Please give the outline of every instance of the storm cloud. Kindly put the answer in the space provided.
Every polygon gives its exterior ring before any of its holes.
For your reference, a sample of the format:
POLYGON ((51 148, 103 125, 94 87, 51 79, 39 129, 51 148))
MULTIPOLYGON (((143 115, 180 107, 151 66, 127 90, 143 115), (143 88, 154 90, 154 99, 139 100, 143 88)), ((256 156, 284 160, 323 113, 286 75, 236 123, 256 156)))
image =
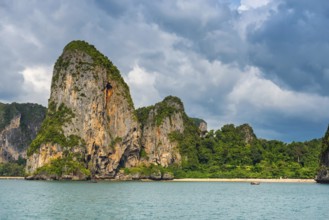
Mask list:
POLYGON ((141 0, 105 1, 73 1, 1 1, 0 6, 0 75, 0 102, 36 102, 47 106, 53 65, 67 43, 76 39, 86 40, 94 45, 117 65, 130 88, 136 107, 154 104, 168 95, 181 97, 188 115, 205 119, 211 129, 217 129, 227 123, 250 123, 258 136, 264 138, 273 138, 289 141, 305 140, 322 136, 329 121, 327 110, 329 106, 329 66, 327 59, 329 52, 329 31, 327 27, 329 16, 329 5, 323 0, 319 0, 316 4, 305 0, 273 1, 240 0, 146 1, 141 0))

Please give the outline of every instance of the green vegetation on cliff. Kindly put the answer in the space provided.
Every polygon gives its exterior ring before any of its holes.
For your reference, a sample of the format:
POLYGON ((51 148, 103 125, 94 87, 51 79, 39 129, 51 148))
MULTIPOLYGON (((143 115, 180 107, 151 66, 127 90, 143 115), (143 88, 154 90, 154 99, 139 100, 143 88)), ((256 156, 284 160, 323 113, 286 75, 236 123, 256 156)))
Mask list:
POLYGON ((199 127, 201 123, 206 123, 203 119, 195 118, 189 118, 194 122, 195 126, 199 127))
POLYGON ((154 106, 150 106, 146 107, 143 107, 135 110, 135 115, 136 115, 138 120, 141 124, 142 128, 143 128, 147 121, 148 120, 150 111, 154 109, 154 106))
POLYGON ((182 157, 182 168, 185 170, 194 170, 198 169, 199 165, 198 153, 197 149, 200 144, 200 136, 198 127, 197 127, 194 122, 192 118, 188 118, 184 111, 183 117, 184 127, 184 132, 182 133, 176 132, 172 132, 169 136, 170 140, 178 142, 178 145, 179 151, 182 157))
POLYGON ((77 160, 77 155, 74 155, 71 153, 61 158, 55 159, 50 162, 50 163, 43 166, 37 169, 34 175, 45 175, 50 176, 54 175, 57 179, 64 176, 65 175, 80 176, 84 176, 84 178, 82 179, 89 178, 91 174, 89 170, 85 168, 84 164, 81 160, 77 160))
POLYGON ((10 122, 15 116, 19 114, 19 113, 15 107, 15 105, 14 104, 10 104, 6 105, 7 104, 0 103, 0 130, 4 129, 6 126, 10 124, 10 122))
POLYGON ((52 81, 52 88, 59 77, 59 71, 62 69, 66 70, 70 64, 70 60, 68 58, 64 58, 64 55, 68 53, 73 53, 80 52, 84 53, 88 55, 92 58, 93 62, 91 65, 94 67, 99 66, 104 68, 107 72, 107 76, 109 81, 113 80, 117 82, 124 90, 124 96, 127 100, 130 106, 134 108, 133 102, 131 97, 129 88, 122 77, 117 67, 104 55, 100 52, 92 45, 84 41, 79 40, 75 40, 66 45, 63 51, 63 53, 58 59, 55 64, 55 70, 54 75, 52 81))
POLYGON ((142 127, 144 126, 149 118, 153 118, 153 122, 156 126, 160 126, 165 118, 169 117, 173 114, 179 111, 184 111, 184 109, 182 101, 177 97, 171 96, 167 96, 164 100, 151 106, 145 107, 140 108, 135 111, 139 122, 141 123, 142 127), (154 113, 150 116, 150 112, 154 113))
POLYGON ((30 156, 40 148, 41 144, 51 143, 54 144, 58 144, 64 147, 84 146, 85 144, 83 140, 79 137, 75 135, 71 135, 67 137, 64 134, 62 127, 67 123, 71 121, 75 116, 71 109, 67 108, 63 103, 56 110, 56 103, 50 102, 46 118, 43 122, 40 130, 36 137, 32 142, 29 148, 28 147, 27 155, 30 156))
MULTIPOLYGON (((24 133, 28 132, 28 127, 31 127, 31 125, 38 124, 42 122, 42 121, 45 117, 46 111, 47 109, 41 105, 28 103, 24 104, 15 103, 7 104, 0 103, 0 131, 4 129, 6 126, 10 124, 11 120, 15 117, 19 115, 21 116, 20 121, 20 127, 24 133)), ((32 136, 28 134, 27 134, 27 136, 32 136)))
POLYGON ((25 172, 26 159, 20 158, 18 160, 6 163, 0 163, 0 176, 24 176, 25 172))

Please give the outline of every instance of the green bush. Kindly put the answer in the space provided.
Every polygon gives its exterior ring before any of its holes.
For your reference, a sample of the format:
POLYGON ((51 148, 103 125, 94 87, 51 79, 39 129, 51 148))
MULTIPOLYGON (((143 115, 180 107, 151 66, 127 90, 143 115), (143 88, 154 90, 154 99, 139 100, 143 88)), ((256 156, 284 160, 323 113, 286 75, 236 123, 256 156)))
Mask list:
POLYGON ((46 117, 42 124, 41 128, 36 137, 32 142, 27 151, 27 155, 30 156, 39 149, 41 144, 49 143, 58 144, 63 147, 71 147, 78 146, 85 147, 85 142, 79 137, 75 135, 71 135, 67 137, 65 137, 62 127, 65 123, 69 123, 75 116, 73 112, 62 103, 56 110, 56 103, 50 101, 48 112, 46 117))
POLYGON ((88 169, 84 167, 83 162, 80 162, 76 160, 74 160, 72 156, 67 156, 65 157, 52 160, 49 164, 44 165, 44 166, 37 169, 34 174, 53 175, 55 175, 59 177, 63 175, 78 175, 82 174, 88 177, 90 177, 91 173, 88 169))
POLYGON ((7 163, 0 163, 0 176, 24 176, 25 172, 25 164, 20 164, 17 162, 11 162, 7 163))

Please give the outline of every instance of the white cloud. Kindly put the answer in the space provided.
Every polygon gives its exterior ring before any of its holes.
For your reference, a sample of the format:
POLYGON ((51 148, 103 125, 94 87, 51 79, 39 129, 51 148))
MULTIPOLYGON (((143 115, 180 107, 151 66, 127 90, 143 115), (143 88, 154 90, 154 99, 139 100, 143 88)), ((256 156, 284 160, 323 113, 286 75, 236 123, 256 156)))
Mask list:
POLYGON ((36 103, 41 103, 46 106, 47 106, 47 99, 49 98, 50 94, 50 88, 52 72, 53 66, 33 66, 31 67, 26 67, 21 73, 23 76, 24 80, 23 84, 23 88, 24 94, 21 94, 20 98, 18 99, 22 99, 20 101, 36 103))
POLYGON ((141 107, 145 106, 152 105, 160 100, 160 97, 158 92, 155 87, 155 80, 157 73, 149 73, 144 69, 143 69, 136 64, 133 68, 128 74, 125 78, 125 80, 128 84, 129 85, 132 97, 135 102, 135 107, 141 107))
POLYGON ((252 32, 256 30, 261 27, 264 22, 268 19, 271 14, 277 12, 278 5, 279 5, 281 1, 265 0, 242 0, 240 5, 238 9, 237 8, 239 15, 238 19, 237 19, 233 21, 235 29, 240 33, 240 37, 245 40, 246 40, 246 35, 248 32, 252 32))
POLYGON ((267 5, 272 1, 270 0, 241 0, 240 5, 238 9, 241 12, 254 9, 261 7, 263 7, 267 5))
POLYGON ((232 109, 236 109, 236 114, 243 111, 243 107, 249 105, 248 111, 256 110, 255 113, 263 112, 263 113, 272 111, 281 113, 282 115, 292 117, 306 117, 309 119, 316 121, 322 120, 325 118, 329 119, 327 112, 329 108, 329 98, 315 94, 311 94, 284 89, 273 82, 262 77, 262 73, 255 67, 249 67, 247 70, 247 74, 244 74, 228 96, 230 104, 232 109))

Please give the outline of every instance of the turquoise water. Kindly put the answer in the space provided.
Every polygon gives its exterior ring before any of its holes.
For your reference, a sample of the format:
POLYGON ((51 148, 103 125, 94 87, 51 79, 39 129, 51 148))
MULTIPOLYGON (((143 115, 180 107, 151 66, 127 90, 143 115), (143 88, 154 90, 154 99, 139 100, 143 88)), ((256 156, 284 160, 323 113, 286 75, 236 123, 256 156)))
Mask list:
POLYGON ((105 219, 218 219, 322 219, 329 219, 329 185, 302 183, 263 183, 257 186, 253 186, 247 183, 194 182, 101 182, 97 183, 79 182, 55 182, 12 180, 0 180, 0 219, 105 219))

